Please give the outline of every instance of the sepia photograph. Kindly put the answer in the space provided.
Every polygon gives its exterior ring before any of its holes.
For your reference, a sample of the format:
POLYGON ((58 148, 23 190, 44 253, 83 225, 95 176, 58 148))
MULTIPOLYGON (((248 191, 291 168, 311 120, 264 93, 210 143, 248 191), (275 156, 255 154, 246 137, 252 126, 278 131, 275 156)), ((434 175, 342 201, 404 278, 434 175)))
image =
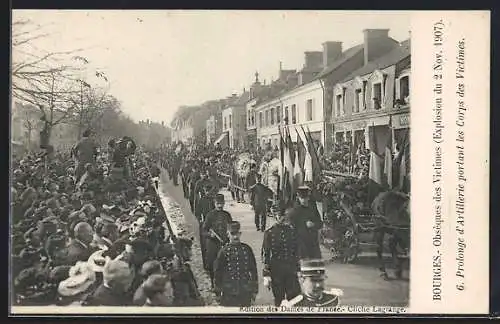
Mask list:
MULTIPOLYGON (((402 313, 410 304, 411 224, 410 96, 412 89, 411 12, 375 11, 56 10, 12 10, 10 206, 10 307, 23 314, 23 307, 35 308, 37 313, 82 313, 101 305, 122 313, 133 307, 155 307, 161 313, 214 313, 226 308, 249 313, 285 313, 313 307, 318 312, 376 312, 378 307, 402 313)), ((153 308, 134 308, 136 313, 150 313, 153 308)))

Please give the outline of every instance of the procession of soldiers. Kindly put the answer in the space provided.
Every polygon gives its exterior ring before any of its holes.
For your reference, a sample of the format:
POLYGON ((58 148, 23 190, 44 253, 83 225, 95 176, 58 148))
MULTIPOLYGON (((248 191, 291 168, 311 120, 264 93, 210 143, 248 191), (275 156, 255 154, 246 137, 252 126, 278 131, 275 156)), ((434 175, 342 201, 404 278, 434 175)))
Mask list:
POLYGON ((259 288, 259 280, 263 281, 264 286, 272 292, 275 306, 336 306, 339 302, 340 290, 325 291, 325 262, 322 258, 319 242, 319 230, 324 227, 309 185, 298 186, 295 201, 285 205, 276 200, 276 192, 268 184, 263 184, 263 175, 255 160, 256 154, 250 154, 246 174, 236 174, 238 156, 234 154, 229 156, 219 150, 209 151, 199 148, 188 148, 181 144, 163 150, 161 164, 168 171, 169 177, 175 186, 181 185, 184 196, 199 224, 199 238, 204 268, 210 278, 212 290, 221 306, 249 306, 254 304, 259 288), (228 187, 235 202, 249 202, 254 212, 256 230, 264 233, 261 251, 253 251, 249 245, 241 241, 241 225, 225 208, 225 196, 219 191, 223 187, 228 187), (258 256, 262 257, 263 271, 259 274, 257 268, 258 256), (225 168, 226 174, 220 172, 220 165, 225 163, 230 168, 225 168), (274 217, 273 226, 268 226, 269 217, 274 217))

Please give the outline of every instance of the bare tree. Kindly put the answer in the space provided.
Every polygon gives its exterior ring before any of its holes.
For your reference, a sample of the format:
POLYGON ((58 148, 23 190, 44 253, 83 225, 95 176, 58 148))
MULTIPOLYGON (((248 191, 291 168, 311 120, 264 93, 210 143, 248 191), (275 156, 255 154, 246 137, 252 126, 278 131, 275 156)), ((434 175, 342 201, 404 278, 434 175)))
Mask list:
POLYGON ((78 81, 76 77, 81 69, 74 61, 75 53, 82 50, 75 50, 59 52, 47 52, 38 48, 35 40, 49 36, 43 32, 43 28, 27 20, 13 22, 12 45, 12 64, 11 68, 12 82, 12 92, 13 98, 25 103, 31 104, 39 109, 44 123, 43 131, 46 141, 50 140, 51 131, 54 126, 67 120, 72 117, 74 106, 71 98, 78 94, 78 81))
MULTIPOLYGON (((72 112, 73 116, 73 121, 78 129, 78 135, 80 139, 82 133, 85 128, 96 128, 106 106, 110 104, 111 97, 108 94, 109 83, 106 87, 92 87, 86 81, 80 80, 80 94, 71 98, 73 110, 72 112)), ((108 81, 103 72, 95 71, 96 77, 108 81)))
POLYGON ((32 137, 33 131, 39 128, 40 122, 39 118, 38 117, 34 115, 33 111, 29 108, 23 113, 23 125, 26 130, 27 134, 27 144, 28 150, 32 150, 32 137))

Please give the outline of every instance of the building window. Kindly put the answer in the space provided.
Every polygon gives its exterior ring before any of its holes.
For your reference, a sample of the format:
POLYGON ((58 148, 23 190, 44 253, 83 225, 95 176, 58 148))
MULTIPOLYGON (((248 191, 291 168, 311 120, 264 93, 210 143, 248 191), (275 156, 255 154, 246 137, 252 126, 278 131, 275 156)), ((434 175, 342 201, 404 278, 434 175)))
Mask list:
POLYGON ((232 128, 232 115, 229 115, 229 128, 232 128))
POLYGON ((309 121, 313 120, 313 101, 312 99, 308 99, 306 102, 306 114, 307 114, 306 118, 308 118, 305 120, 309 121))
POLYGON ((255 112, 252 112, 251 121, 251 126, 255 126, 255 112))
POLYGON ((359 89, 355 89, 355 103, 353 112, 357 112, 356 113, 360 111, 360 108, 362 104, 362 89, 358 88, 359 89))
POLYGON ((264 125, 263 114, 263 113, 264 112, 259 112, 259 123, 261 129, 264 125))
POLYGON ((373 73, 372 86, 372 91, 371 98, 373 103, 373 107, 375 110, 379 110, 383 108, 384 106, 384 98, 385 96, 384 92, 387 76, 385 74, 378 70, 377 70, 373 73))
POLYGON ((279 105, 276 109, 276 124, 280 125, 279 124, 281 123, 282 107, 280 106, 279 105))
POLYGON ((284 124, 287 125, 288 125, 289 119, 289 110, 288 106, 285 107, 284 120, 284 124))
POLYGON ((228 129, 227 128, 227 119, 228 118, 224 117, 224 130, 228 129))
POLYGON ((340 116, 340 108, 342 97, 341 95, 336 95, 335 98, 335 106, 336 116, 340 116))
POLYGON ((335 88, 334 92, 335 100, 335 112, 337 117, 343 116, 345 113, 344 107, 345 101, 345 88, 339 85, 335 88))
POLYGON ((292 124, 296 124, 298 122, 297 115, 297 109, 295 104, 293 104, 292 107, 292 124))
POLYGON ((402 77, 401 77, 399 82, 400 92, 399 99, 405 103, 406 104, 410 103, 409 102, 410 91, 409 86, 409 76, 407 75, 402 77))
POLYGON ((380 83, 374 83, 372 87, 373 87, 372 94, 373 106, 375 110, 378 110, 382 108, 382 83, 378 82, 380 83))
POLYGON ((274 119, 275 115, 275 108, 271 108, 270 115, 270 124, 273 125, 274 125, 275 117, 274 119))
POLYGON ((366 90, 368 82, 365 80, 364 79, 362 86, 362 97, 361 106, 363 110, 366 110, 366 105, 365 98, 366 90))

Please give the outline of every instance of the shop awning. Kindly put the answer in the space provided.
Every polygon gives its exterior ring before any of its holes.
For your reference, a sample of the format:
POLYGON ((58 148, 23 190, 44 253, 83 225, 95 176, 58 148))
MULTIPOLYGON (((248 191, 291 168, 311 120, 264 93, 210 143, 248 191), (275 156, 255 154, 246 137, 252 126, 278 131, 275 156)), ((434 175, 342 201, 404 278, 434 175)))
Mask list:
POLYGON ((221 134, 214 143, 214 145, 223 144, 222 141, 229 135, 227 134, 229 133, 225 132, 221 134))

